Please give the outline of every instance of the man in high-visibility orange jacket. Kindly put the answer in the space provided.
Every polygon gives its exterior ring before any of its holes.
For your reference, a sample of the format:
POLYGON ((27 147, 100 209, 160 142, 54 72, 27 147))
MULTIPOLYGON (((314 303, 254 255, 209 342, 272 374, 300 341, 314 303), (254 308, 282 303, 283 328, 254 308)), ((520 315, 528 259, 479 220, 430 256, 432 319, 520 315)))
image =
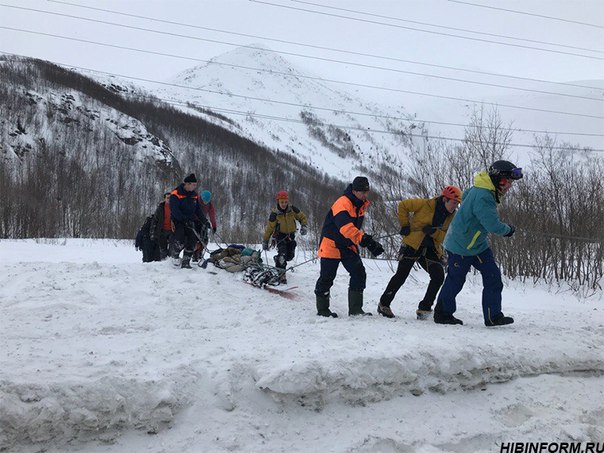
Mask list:
POLYGON ((362 310, 363 302, 363 292, 366 286, 366 272, 359 254, 358 246, 365 247, 376 257, 384 252, 382 245, 361 230, 365 212, 368 206, 369 183, 367 177, 357 176, 344 192, 342 196, 333 204, 324 221, 318 255, 321 259, 321 270, 315 288, 317 315, 328 317, 337 317, 337 314, 330 310, 330 289, 336 276, 340 261, 350 275, 348 297, 349 315, 372 315, 362 310))

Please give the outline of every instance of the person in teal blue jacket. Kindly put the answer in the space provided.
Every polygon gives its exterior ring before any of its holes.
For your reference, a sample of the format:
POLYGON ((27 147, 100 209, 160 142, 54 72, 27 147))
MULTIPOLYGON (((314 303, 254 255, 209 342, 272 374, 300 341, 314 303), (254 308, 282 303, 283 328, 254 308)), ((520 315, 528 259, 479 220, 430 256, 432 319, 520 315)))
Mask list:
POLYGON ((513 318, 504 315, 501 310, 501 304, 503 285, 500 271, 489 246, 488 233, 509 237, 514 234, 515 228, 511 225, 501 222, 497 210, 501 197, 511 188, 513 181, 523 178, 522 169, 507 161, 501 160, 493 163, 488 170, 475 175, 474 186, 464 192, 461 205, 449 227, 444 243, 444 247, 448 253, 446 278, 438 297, 434 312, 434 322, 441 324, 464 324, 452 315, 456 312, 456 296, 462 290, 467 274, 473 265, 481 274, 483 279, 482 307, 485 325, 490 326, 504 325, 513 323, 513 318))

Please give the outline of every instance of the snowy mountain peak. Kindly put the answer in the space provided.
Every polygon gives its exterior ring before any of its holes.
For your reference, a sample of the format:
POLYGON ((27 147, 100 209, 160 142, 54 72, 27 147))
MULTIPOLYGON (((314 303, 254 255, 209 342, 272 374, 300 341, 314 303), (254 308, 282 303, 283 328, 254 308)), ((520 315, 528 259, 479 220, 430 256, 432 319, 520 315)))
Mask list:
POLYGON ((413 128, 410 116, 362 100, 345 91, 342 87, 309 74, 266 46, 255 44, 245 47, 240 47, 216 57, 209 63, 193 67, 176 75, 172 80, 174 86, 158 90, 157 96, 188 104, 191 112, 191 104, 215 111, 229 118, 231 124, 220 124, 225 127, 230 127, 251 140, 276 151, 295 155, 312 166, 336 177, 348 179, 364 167, 374 172, 381 172, 381 165, 391 165, 405 155, 411 141, 409 131, 413 128))

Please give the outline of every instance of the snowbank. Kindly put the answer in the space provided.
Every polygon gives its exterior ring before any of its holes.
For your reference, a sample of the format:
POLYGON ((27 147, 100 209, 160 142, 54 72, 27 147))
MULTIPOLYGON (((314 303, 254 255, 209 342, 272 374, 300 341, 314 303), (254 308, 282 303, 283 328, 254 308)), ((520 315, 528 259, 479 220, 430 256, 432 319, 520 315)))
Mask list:
MULTIPOLYGON (((414 308, 423 295, 427 276, 415 270, 393 303, 396 318, 346 318, 347 279, 342 270, 332 290, 332 308, 342 316, 334 320, 315 317, 313 287, 318 274, 318 262, 299 267, 288 279, 299 299, 292 301, 239 282, 242 276, 196 268, 191 271, 173 269, 168 262, 143 264, 130 242, 70 240, 66 241, 1 241, 0 338, 4 350, 0 357, 0 450, 112 451, 465 451, 490 450, 496 442, 521 440, 539 426, 542 440, 569 439, 598 440, 604 433, 603 420, 604 382, 604 319, 601 299, 583 300, 513 283, 504 292, 504 311, 516 317, 516 324, 500 328, 484 328, 480 307, 480 280, 471 276, 457 303, 465 326, 443 326, 414 319, 414 308), (336 442, 323 434, 327 424, 336 442)), ((366 309, 372 311, 391 274, 385 262, 367 260, 366 309)))

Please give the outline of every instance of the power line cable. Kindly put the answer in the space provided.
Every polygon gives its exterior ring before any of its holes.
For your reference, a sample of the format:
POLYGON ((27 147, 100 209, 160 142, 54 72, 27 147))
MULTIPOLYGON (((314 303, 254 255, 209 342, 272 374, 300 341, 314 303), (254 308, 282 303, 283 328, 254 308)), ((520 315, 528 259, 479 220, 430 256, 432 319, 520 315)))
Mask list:
MULTIPOLYGON (((151 99, 156 99, 171 104, 202 108, 218 112, 223 112, 236 115, 240 115, 286 122, 306 124, 303 120, 272 115, 255 113, 235 109, 219 107, 189 102, 188 103, 166 99, 155 96, 138 95, 136 96, 151 99)), ((341 125, 330 123, 322 123, 322 125, 348 130, 356 130, 364 132, 376 133, 425 139, 448 140, 448 141, 477 143, 476 141, 442 136, 422 134, 416 134, 405 132, 367 128, 367 127, 341 125)), ((192 87, 187 87, 160 81, 115 73, 59 63, 63 65, 82 70, 100 74, 147 82, 173 86, 198 91, 210 92, 223 95, 247 98, 252 97, 241 95, 234 95, 231 93, 222 93, 215 91, 192 87)), ((553 146, 548 149, 568 151, 579 151, 604 152, 604 149, 590 148, 581 148, 566 146, 553 146)), ((490 142, 489 145, 502 145, 513 146, 523 148, 535 148, 535 145, 511 143, 490 142)), ((29 58, 24 56, 0 50, 1 53, 20 57, 29 58)), ((281 101, 271 101, 269 102, 285 103, 281 101)))
MULTIPOLYGON (((527 38, 519 38, 511 36, 485 32, 481 32, 473 30, 434 24, 395 17, 382 15, 361 11, 331 6, 300 0, 289 0, 295 3, 305 4, 320 7, 322 8, 349 12, 357 14, 403 22, 451 30, 475 34, 502 38, 545 45, 568 48, 572 49, 592 52, 597 53, 604 53, 604 51, 600 50, 586 48, 566 45, 562 44, 529 39, 527 38)), ((57 0, 48 0, 52 2, 57 0)))
POLYGON ((604 60, 604 58, 600 57, 561 51, 530 46, 503 42, 478 38, 469 37, 447 33, 428 30, 376 21, 337 14, 313 10, 290 6, 272 3, 267 1, 255 0, 247 0, 255 3, 305 12, 362 22, 415 31, 426 33, 446 36, 455 38, 508 46, 559 54, 598 60, 604 60))
POLYGON ((544 109, 481 101, 427 93, 417 92, 416 91, 382 87, 364 84, 355 83, 302 75, 294 75, 258 68, 253 68, 226 63, 221 63, 210 60, 204 60, 195 58, 139 49, 97 42, 47 33, 8 27, 0 26, 0 29, 6 29, 16 31, 53 37, 75 41, 128 50, 196 61, 204 62, 210 64, 216 64, 278 74, 286 75, 290 77, 294 77, 305 78, 327 82, 339 83, 354 86, 358 86, 383 90, 451 100, 489 105, 497 107, 501 107, 550 113, 599 119, 604 119, 604 117, 600 116, 544 109))
POLYGON ((46 0, 50 2, 68 5, 87 9, 100 11, 130 17, 174 25, 227 34, 282 43, 311 48, 374 58, 439 68, 484 75, 527 81, 565 86, 584 88, 604 91, 604 89, 587 85, 583 85, 566 82, 557 82, 546 80, 496 73, 428 63, 411 60, 402 59, 394 57, 379 55, 334 48, 325 46, 321 46, 274 38, 231 31, 196 25, 172 21, 118 11, 81 5, 63 1, 55 0, 46 0))
POLYGON ((549 19, 564 22, 577 24, 597 28, 604 29, 604 26, 600 25, 565 19, 557 17, 538 14, 515 10, 503 8, 484 5, 462 1, 456 0, 449 0, 450 2, 469 5, 471 6, 503 11, 508 12, 549 19))
POLYGON ((60 16, 126 28, 143 31, 215 43, 238 47, 246 48, 284 55, 294 56, 329 62, 385 71, 434 78, 478 85, 509 89, 528 92, 589 100, 599 102, 604 102, 604 99, 598 99, 584 96, 555 92, 503 85, 444 76, 397 69, 388 67, 372 65, 309 55, 285 51, 279 51, 253 46, 223 41, 180 34, 127 25, 84 17, 28 8, 0 4, 2 6, 19 9, 60 16))

